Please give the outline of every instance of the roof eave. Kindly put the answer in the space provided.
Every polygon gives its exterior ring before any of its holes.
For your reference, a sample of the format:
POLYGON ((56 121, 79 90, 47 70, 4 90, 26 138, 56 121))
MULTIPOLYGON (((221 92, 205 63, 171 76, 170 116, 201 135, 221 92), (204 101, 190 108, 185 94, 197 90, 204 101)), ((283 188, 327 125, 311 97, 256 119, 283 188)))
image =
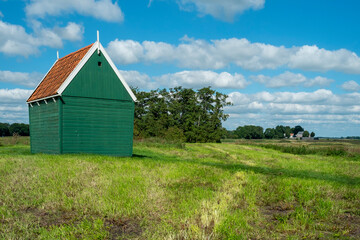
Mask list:
POLYGON ((28 104, 41 101, 44 100, 45 100, 56 97, 60 97, 62 95, 56 94, 55 95, 49 96, 43 98, 37 99, 31 101, 27 101, 28 104))

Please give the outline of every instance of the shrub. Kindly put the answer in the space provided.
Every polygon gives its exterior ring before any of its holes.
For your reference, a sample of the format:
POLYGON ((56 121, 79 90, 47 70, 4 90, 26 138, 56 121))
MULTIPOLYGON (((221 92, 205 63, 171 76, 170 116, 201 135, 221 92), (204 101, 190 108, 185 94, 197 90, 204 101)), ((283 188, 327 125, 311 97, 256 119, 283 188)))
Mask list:
POLYGON ((13 135, 11 142, 12 145, 14 145, 18 144, 19 140, 19 136, 21 136, 16 132, 14 132, 13 135))
POLYGON ((164 137, 167 141, 180 142, 185 142, 186 139, 184 134, 182 130, 177 127, 171 127, 164 133, 164 137))

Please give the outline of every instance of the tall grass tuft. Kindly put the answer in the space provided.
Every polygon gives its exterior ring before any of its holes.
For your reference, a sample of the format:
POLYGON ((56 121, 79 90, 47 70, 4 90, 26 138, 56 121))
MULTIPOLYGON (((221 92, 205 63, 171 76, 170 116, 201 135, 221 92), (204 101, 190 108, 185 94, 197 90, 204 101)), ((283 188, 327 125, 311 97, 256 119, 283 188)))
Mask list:
POLYGON ((138 139, 134 140, 136 144, 138 144, 149 147, 164 148, 170 148, 185 149, 185 143, 181 141, 173 140, 167 140, 163 138, 153 137, 154 138, 138 139))
POLYGON ((335 156, 354 157, 355 153, 349 151, 343 147, 336 147, 330 146, 332 147, 312 148, 304 145, 298 146, 286 146, 282 145, 266 144, 260 144, 257 146, 260 146, 268 149, 272 149, 285 153, 289 153, 297 155, 303 155, 316 154, 326 156, 335 156))

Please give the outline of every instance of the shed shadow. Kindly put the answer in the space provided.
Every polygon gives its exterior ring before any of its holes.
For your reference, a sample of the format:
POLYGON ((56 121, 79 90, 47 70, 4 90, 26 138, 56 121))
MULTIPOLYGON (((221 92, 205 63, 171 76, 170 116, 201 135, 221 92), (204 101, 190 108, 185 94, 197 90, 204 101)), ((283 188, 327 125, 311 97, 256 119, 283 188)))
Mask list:
POLYGON ((135 158, 141 159, 146 158, 151 158, 153 157, 149 156, 138 154, 134 154, 133 153, 132 158, 136 159, 135 158))
POLYGON ((162 158, 154 156, 150 156, 140 155, 134 154, 135 158, 132 159, 137 160, 146 160, 143 158, 148 158, 152 161, 160 161, 164 163, 185 163, 219 168, 224 170, 229 171, 234 173, 238 171, 249 171, 270 176, 281 177, 289 177, 303 179, 307 179, 322 180, 351 186, 360 185, 360 178, 356 177, 348 176, 343 174, 339 175, 332 174, 324 172, 320 172, 308 170, 298 170, 283 168, 274 168, 262 166, 252 166, 241 163, 226 163, 212 162, 206 161, 204 162, 193 159, 186 158, 182 159, 177 156, 167 156, 166 160, 162 158))
POLYGON ((309 179, 322 180, 334 182, 342 184, 351 185, 360 185, 360 177, 352 177, 345 175, 335 175, 327 173, 322 172, 318 172, 306 170, 291 170, 284 168, 274 168, 255 166, 251 166, 244 164, 240 163, 234 164, 229 164, 215 163, 205 162, 201 165, 211 166, 234 172, 241 170, 251 171, 255 173, 258 173, 266 175, 290 177, 304 179, 309 179))

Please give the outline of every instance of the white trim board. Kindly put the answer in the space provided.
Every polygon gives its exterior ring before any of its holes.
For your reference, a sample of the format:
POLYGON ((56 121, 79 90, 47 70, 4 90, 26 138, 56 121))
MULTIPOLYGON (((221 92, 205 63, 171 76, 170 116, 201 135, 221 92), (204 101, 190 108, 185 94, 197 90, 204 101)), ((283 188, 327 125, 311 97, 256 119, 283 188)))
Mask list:
POLYGON ((100 47, 100 49, 106 59, 116 74, 118 78, 119 78, 121 82, 124 86, 135 103, 138 100, 126 82, 123 76, 122 76, 113 62, 103 47, 99 41, 100 47))
POLYGON ((60 96, 59 94, 55 94, 57 95, 53 95, 38 99, 37 99, 30 101, 27 102, 28 104, 37 102, 48 99, 53 98, 60 96))
POLYGON ((92 55, 95 50, 97 49, 96 44, 93 44, 92 46, 78 64, 69 75, 66 79, 61 85, 57 91, 57 92, 60 96, 63 92, 74 78, 77 74, 82 68, 92 55))
POLYGON ((57 93, 61 96, 64 91, 67 87, 90 58, 93 54, 98 48, 98 46, 100 46, 100 50, 103 55, 110 65, 125 88, 134 102, 138 101, 137 100, 136 97, 120 73, 103 47, 100 42, 96 41, 92 46, 78 64, 63 83, 62 84, 57 91, 57 93))

